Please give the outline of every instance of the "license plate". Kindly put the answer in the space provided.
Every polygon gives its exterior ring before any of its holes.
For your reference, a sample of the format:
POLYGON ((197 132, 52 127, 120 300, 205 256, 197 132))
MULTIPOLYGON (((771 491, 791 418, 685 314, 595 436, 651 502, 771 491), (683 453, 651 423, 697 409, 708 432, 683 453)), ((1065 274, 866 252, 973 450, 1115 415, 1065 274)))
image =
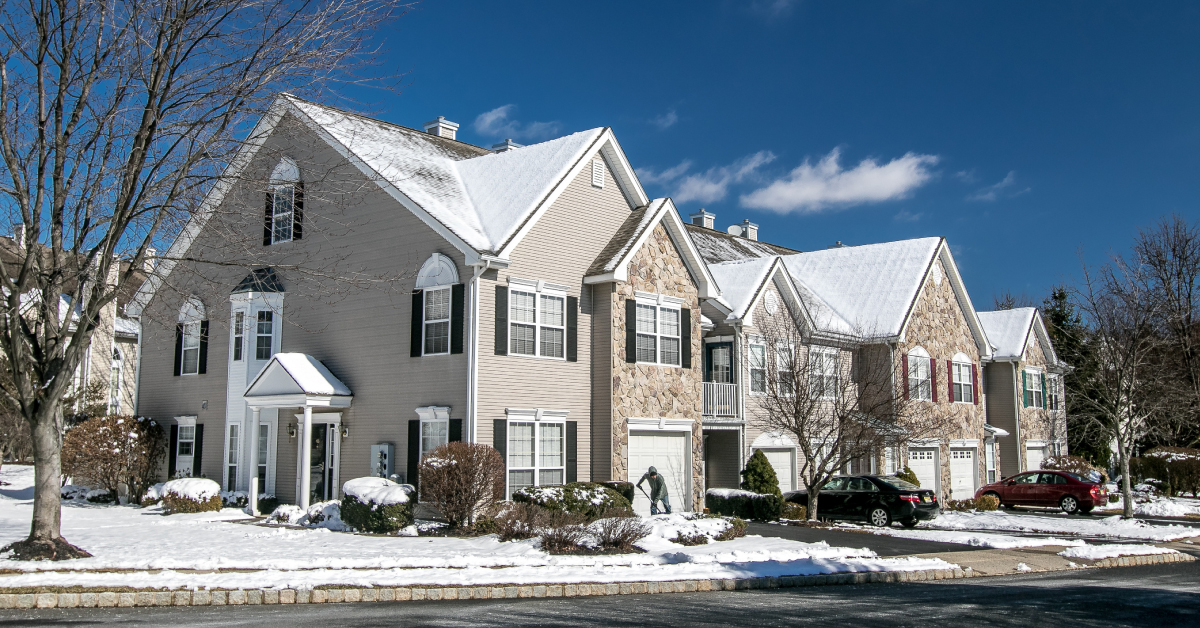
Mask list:
POLYGON ((929 496, 922 496, 922 501, 923 503, 927 503, 931 501, 930 500, 929 496))

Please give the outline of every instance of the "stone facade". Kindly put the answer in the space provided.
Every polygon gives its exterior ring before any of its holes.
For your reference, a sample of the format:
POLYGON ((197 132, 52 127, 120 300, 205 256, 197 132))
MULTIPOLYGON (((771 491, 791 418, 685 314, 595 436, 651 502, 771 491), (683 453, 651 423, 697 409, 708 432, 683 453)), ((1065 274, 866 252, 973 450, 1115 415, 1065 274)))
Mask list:
MULTIPOLYGON (((1021 458, 1020 469, 1029 469, 1026 458, 1027 444, 1029 440, 1038 440, 1047 442, 1047 456, 1051 455, 1050 444, 1057 441, 1061 442, 1063 453, 1066 453, 1066 422, 1065 411, 1060 410, 1054 411, 1045 408, 1025 407, 1021 378, 1021 373, 1027 368, 1037 369, 1051 377, 1051 372, 1046 355, 1038 339, 1038 334, 1031 330, 1026 341, 1025 349, 1016 371, 1017 403, 1019 434, 1013 434, 1011 438, 1018 438, 1018 454, 1021 458)), ((1043 391, 1044 400, 1048 391, 1043 391)))
POLYGON ((612 312, 612 461, 611 478, 618 479, 629 477, 628 418, 671 418, 692 420, 691 493, 693 508, 699 510, 703 502, 702 405, 702 345, 698 291, 695 283, 665 228, 660 223, 629 263, 629 282, 616 284, 610 293, 612 312), (692 368, 626 363, 626 329, 625 300, 635 297, 635 290, 683 299, 683 308, 691 309, 692 368))

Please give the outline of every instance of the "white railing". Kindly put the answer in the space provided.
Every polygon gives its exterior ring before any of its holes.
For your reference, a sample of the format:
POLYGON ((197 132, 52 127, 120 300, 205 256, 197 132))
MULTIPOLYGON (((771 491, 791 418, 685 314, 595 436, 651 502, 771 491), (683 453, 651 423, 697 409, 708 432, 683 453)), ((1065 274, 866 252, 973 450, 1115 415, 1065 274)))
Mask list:
POLYGON ((716 416, 733 417, 737 416, 737 384, 703 382, 703 416, 716 416))

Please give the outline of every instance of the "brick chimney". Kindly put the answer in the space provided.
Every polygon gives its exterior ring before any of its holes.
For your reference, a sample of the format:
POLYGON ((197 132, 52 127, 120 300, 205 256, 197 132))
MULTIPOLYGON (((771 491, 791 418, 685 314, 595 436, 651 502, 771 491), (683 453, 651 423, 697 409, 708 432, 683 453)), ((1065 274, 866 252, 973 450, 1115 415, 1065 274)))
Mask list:
POLYGON ((702 208, 698 211, 689 215, 689 217, 694 225, 701 226, 708 229, 714 229, 715 219, 715 214, 710 213, 702 208))
POLYGON ((456 139, 456 134, 459 124, 447 120, 442 116, 438 116, 435 120, 425 123, 423 127, 426 132, 433 135, 450 139, 456 139))

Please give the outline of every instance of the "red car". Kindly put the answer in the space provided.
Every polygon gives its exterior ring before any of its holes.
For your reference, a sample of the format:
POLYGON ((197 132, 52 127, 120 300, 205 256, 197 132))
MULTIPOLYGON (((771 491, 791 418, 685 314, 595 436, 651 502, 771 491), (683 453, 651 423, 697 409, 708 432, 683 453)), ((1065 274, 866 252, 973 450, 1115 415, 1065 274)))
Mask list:
POLYGON ((976 497, 991 495, 999 499, 1003 506, 1009 508, 1019 505, 1026 506, 1059 507, 1065 514, 1087 513, 1097 506, 1106 505, 1108 498, 1107 491, 1103 485, 1085 479, 1075 473, 1060 471, 1047 471, 1043 470, 1022 473, 982 487, 976 492, 976 497))

